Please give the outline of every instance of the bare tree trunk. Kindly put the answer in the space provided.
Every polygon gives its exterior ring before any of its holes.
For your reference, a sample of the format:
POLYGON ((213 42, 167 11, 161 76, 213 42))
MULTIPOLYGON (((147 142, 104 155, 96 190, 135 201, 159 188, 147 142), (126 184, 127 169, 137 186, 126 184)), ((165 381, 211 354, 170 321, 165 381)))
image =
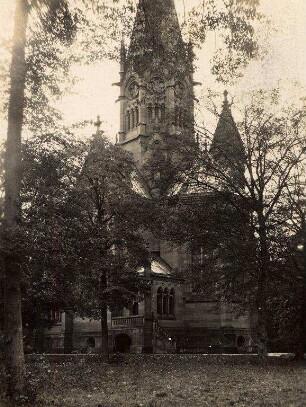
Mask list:
POLYGON ((73 349, 73 345, 74 327, 74 317, 72 312, 66 312, 65 315, 65 324, 64 343, 64 352, 65 354, 70 353, 72 353, 73 349))
MULTIPOLYGON (((28 4, 27 0, 17 0, 16 5, 12 57, 10 72, 11 85, 8 112, 8 126, 5 165, 5 195, 4 214, 5 226, 9 231, 13 231, 17 224, 20 216, 21 161, 21 136, 23 120, 25 83, 26 73, 25 48, 26 44, 26 34, 28 11, 28 4)), ((22 319, 21 312, 20 272, 14 254, 5 257, 4 305, 5 323, 4 329, 5 337, 6 366, 8 381, 8 396, 12 399, 18 398, 24 391, 25 383, 25 364, 23 346, 22 319)))

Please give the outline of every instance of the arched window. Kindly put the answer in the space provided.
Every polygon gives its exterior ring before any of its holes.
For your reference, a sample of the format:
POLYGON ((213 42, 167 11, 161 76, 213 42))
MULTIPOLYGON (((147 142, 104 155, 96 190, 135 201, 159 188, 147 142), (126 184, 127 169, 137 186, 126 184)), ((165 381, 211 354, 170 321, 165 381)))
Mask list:
POLYGON ((148 105, 147 110, 148 123, 152 123, 153 117, 153 112, 152 105, 148 105))
POLYGON ((130 124, 131 126, 130 119, 130 113, 128 110, 126 115, 127 117, 127 131, 131 130, 130 129, 130 124))
POLYGON ((138 126, 139 122, 139 109, 137 106, 135 109, 135 125, 138 126))
POLYGON ((161 106, 161 123, 164 124, 165 122, 165 115, 166 117, 165 112, 165 106, 163 103, 161 106))
POLYGON ((160 286, 157 291, 157 313, 158 315, 162 315, 163 309, 163 305, 162 307, 163 301, 163 294, 162 289, 160 286))
POLYGON ((169 313, 170 315, 174 315, 174 297, 175 293, 173 288, 171 288, 169 295, 169 313))
POLYGON ((165 288, 163 294, 163 305, 162 309, 163 307, 162 314, 164 315, 168 315, 169 311, 169 292, 167 288, 165 288))
POLYGON ((154 114, 155 123, 159 123, 160 121, 160 116, 159 118, 160 113, 160 109, 158 105, 155 105, 154 114))
POLYGON ((128 114, 126 111, 125 116, 125 131, 128 131, 128 114))
POLYGON ((131 112, 131 128, 132 130, 135 126, 135 116, 134 109, 132 109, 131 112))

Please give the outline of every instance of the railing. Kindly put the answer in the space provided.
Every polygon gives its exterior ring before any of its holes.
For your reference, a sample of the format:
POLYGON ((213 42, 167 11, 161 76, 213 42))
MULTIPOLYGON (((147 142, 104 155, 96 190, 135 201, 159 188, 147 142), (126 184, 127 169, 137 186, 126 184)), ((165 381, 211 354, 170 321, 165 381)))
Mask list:
POLYGON ((159 337, 162 341, 164 344, 164 348, 167 352, 171 352, 175 351, 176 346, 175 343, 175 338, 165 329, 159 325, 158 321, 154 316, 153 319, 153 329, 155 340, 159 337))
POLYGON ((143 326, 143 316, 130 316, 128 317, 116 317, 112 318, 111 325, 112 323, 112 327, 126 326, 130 327, 134 327, 143 326))
POLYGON ((172 339, 170 334, 162 327, 161 327, 158 322, 154 317, 153 322, 153 331, 158 335, 164 339, 172 339))

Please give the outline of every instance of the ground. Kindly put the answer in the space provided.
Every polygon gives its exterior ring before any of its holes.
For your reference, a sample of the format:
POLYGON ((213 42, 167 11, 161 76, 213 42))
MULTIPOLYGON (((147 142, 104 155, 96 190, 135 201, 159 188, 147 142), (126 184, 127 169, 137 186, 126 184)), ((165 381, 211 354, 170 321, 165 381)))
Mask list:
MULTIPOLYGON (((44 407, 141 407, 167 407, 171 406, 182 407, 228 406, 295 407, 304 406, 306 401, 305 368, 303 364, 280 358, 269 358, 268 364, 259 363, 254 356, 174 355, 134 355, 118 356, 109 364, 102 363, 95 355, 83 356, 75 355, 68 360, 62 358, 51 361, 45 356, 28 362, 28 367, 33 385, 37 386, 37 396, 35 406, 44 407)), ((4 400, 0 406, 5 406, 4 400)))

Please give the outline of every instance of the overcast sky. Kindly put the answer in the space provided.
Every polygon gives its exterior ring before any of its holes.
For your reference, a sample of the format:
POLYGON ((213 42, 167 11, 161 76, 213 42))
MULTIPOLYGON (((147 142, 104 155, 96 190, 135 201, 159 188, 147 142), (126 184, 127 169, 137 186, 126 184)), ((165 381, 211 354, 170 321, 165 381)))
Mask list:
MULTIPOLYGON (((306 88, 306 0, 261 0, 260 10, 271 18, 272 24, 277 30, 272 36, 267 55, 263 61, 252 63, 248 69, 243 79, 233 88, 228 89, 233 96, 239 96, 253 88, 259 87, 270 88, 276 86, 281 81, 299 81, 306 88)), ((59 106, 64 112, 65 121, 69 124, 78 121, 94 119, 99 114, 103 122, 103 127, 113 140, 118 131, 119 121, 119 104, 115 103, 119 91, 117 87, 112 86, 113 82, 118 82, 119 76, 119 67, 117 63, 112 61, 107 61, 91 67, 74 67, 73 71, 82 79, 76 86, 74 90, 74 95, 64 97, 59 106)), ((203 84, 202 89, 211 88, 221 92, 225 89, 216 83, 209 70, 210 65, 209 61, 217 44, 214 36, 210 36, 205 47, 198 54, 198 69, 195 75, 195 79, 203 84)), ((0 0, 0 27, 6 28, 7 20, 11 15, 7 10, 12 8, 13 0, 0 0)), ((183 0, 175 0, 180 19, 183 14, 183 0)), ((198 0, 185 0, 186 9, 190 9, 193 5, 198 4, 198 0)), ((2 138, 5 134, 6 123, 2 122, 2 138)), ((92 129, 86 129, 84 135, 90 133, 92 129)), ((199 115, 198 120, 203 120, 199 115)), ((215 126, 212 120, 211 126, 215 126)), ((197 92, 201 91, 199 86, 197 92)))

